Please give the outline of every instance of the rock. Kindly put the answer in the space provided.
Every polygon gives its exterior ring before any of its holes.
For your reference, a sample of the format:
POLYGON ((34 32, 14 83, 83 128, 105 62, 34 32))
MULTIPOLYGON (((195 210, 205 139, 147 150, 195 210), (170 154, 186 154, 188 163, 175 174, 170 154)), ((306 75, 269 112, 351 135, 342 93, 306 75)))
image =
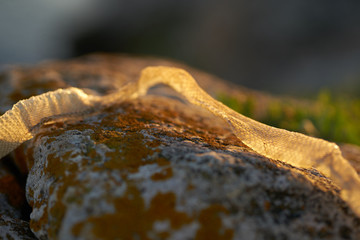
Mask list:
POLYGON ((5 164, 4 165, 5 160, 2 161, 4 162, 0 162, 0 239, 23 239, 25 240, 36 239, 29 227, 29 222, 23 220, 22 212, 22 208, 24 208, 25 200, 25 196, 24 189, 20 185, 14 175, 9 170, 5 164))
POLYGON ((39 135, 32 142, 28 150, 34 157, 27 185, 27 196, 33 209, 31 216, 31 228, 39 238, 62 239, 112 239, 116 237, 127 239, 135 238, 146 239, 221 239, 265 239, 269 238, 304 239, 358 238, 358 221, 338 196, 338 188, 316 171, 294 168, 255 154, 241 144, 224 125, 222 121, 199 109, 176 100, 152 96, 143 99, 116 105, 93 115, 43 126, 39 135))
MULTIPOLYGON (((15 239, 28 240, 33 240, 37 239, 33 234, 30 229, 29 226, 29 222, 16 218, 14 218, 8 215, 0 215, 0 239, 9 240, 15 239)), ((4 206, 1 203, 2 207, 4 206)))
POLYGON ((30 229, 29 227, 29 223, 20 219, 14 218, 10 216, 6 215, 0 215, 0 239, 9 240, 15 239, 28 240, 33 240, 37 239, 33 234, 30 229))
MULTIPOLYGON (((189 104, 180 96, 165 88, 157 88, 148 95, 139 99, 115 104, 110 107, 79 116, 65 117, 41 125, 35 138, 26 143, 12 155, 14 159, 26 158, 29 171, 26 187, 26 197, 32 209, 30 217, 30 227, 38 239, 249 239, 358 239, 360 235, 360 221, 341 199, 337 186, 314 169, 301 169, 261 156, 244 146, 232 133, 225 122, 204 110, 189 104)), ((4 107, 22 98, 60 87, 77 86, 103 94, 109 93, 126 82, 135 80, 138 74, 139 61, 117 64, 120 58, 96 56, 62 63, 52 63, 32 69, 18 69, 9 75, 3 75, 3 84, 16 81, 23 83, 27 79, 34 80, 27 82, 29 89, 13 84, 13 91, 1 100, 4 107), (52 70, 53 74, 48 75, 43 72, 52 70), (10 80, 16 76, 17 80, 10 80)), ((216 82, 215 78, 208 77, 208 83, 216 82)))

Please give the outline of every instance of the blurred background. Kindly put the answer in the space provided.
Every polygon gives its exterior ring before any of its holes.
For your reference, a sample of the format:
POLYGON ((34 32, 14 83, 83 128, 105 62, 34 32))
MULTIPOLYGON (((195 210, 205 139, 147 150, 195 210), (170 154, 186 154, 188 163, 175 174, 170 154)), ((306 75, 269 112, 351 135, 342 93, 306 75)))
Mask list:
POLYGON ((265 0, 136 0, 0 0, 0 68, 15 64, 32 64, 51 59, 66 59, 92 52, 116 52, 163 57, 177 60, 217 75, 223 78, 251 88, 289 95, 305 95, 315 93, 324 88, 332 89, 359 96, 360 90, 360 1, 354 0, 275 0, 271 1, 265 0))

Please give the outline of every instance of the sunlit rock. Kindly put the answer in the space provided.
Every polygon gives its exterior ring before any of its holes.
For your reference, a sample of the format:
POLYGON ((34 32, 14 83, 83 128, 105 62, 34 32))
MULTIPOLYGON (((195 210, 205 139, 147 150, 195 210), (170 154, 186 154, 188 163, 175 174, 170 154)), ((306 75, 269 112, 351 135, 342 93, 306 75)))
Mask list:
POLYGON ((298 169, 257 155, 242 145, 221 120, 200 109, 180 101, 161 97, 150 96, 135 101, 122 103, 92 115, 42 126, 40 133, 29 146, 28 153, 34 157, 27 185, 27 196, 33 209, 30 226, 38 237, 68 239, 87 239, 91 238, 110 239, 117 237, 128 239, 219 239, 264 239, 270 236, 275 239, 283 237, 304 239, 342 237, 356 238, 359 234, 356 227, 359 223, 338 195, 338 190, 331 182, 316 171, 298 169))
MULTIPOLYGON (((26 197, 32 209, 30 217, 30 228, 39 239, 241 239, 356 239, 360 237, 359 220, 339 195, 339 189, 332 181, 313 169, 296 168, 279 161, 267 158, 255 153, 244 145, 233 134, 226 122, 204 110, 188 103, 180 96, 166 88, 151 89, 149 95, 138 99, 114 104, 109 107, 78 115, 66 116, 39 125, 38 134, 16 151, 15 159, 26 158, 29 171, 26 188, 26 197)), ((1 100, 5 109, 21 99, 59 88, 72 86, 84 88, 89 92, 101 95, 110 93, 127 82, 137 80, 141 68, 147 65, 171 65, 170 62, 99 56, 92 56, 61 63, 50 63, 37 68, 19 69, 7 73, 3 79, 19 83, 12 85, 12 92, 1 100)), ((207 74, 193 72, 194 76, 206 90, 224 87, 223 83, 207 74)))

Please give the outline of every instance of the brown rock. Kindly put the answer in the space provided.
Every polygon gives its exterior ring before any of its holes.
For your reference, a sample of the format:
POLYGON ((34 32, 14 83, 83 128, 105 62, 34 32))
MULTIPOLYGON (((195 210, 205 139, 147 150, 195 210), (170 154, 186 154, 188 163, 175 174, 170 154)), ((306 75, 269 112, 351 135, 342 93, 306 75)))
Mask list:
MULTIPOLYGON (((262 157, 244 146, 232 133, 225 122, 205 111, 187 103, 180 96, 165 88, 156 88, 147 96, 130 102, 116 103, 110 108, 97 110, 91 114, 62 119, 42 125, 36 137, 17 150, 17 158, 24 156, 30 169, 26 189, 26 196, 32 208, 30 227, 37 237, 41 239, 252 239, 360 239, 359 220, 341 199, 337 187, 329 180, 313 169, 299 169, 274 160, 262 157)), ((160 60, 112 56, 92 55, 74 61, 49 63, 36 68, 16 69, 3 75, 1 84, 18 83, 12 85, 12 92, 0 100, 3 109, 9 108, 14 102, 25 97, 61 87, 76 86, 103 94, 113 91, 128 81, 136 81, 140 69, 146 65, 167 65, 172 63, 160 60)), ((209 75, 189 69, 205 89, 228 89, 226 84, 209 75)))
POLYGON ((31 227, 38 237, 66 239, 113 239, 117 237, 128 239, 188 239, 265 239, 269 236, 275 238, 308 239, 355 238, 360 235, 357 229, 358 221, 338 196, 336 187, 328 180, 315 171, 294 168, 262 157, 245 148, 231 133, 221 120, 193 106, 162 97, 149 96, 132 102, 121 103, 93 115, 44 126, 37 138, 33 140, 28 151, 33 152, 35 162, 30 172, 27 187, 28 198, 33 208, 31 227))
POLYGON ((24 217, 22 213, 25 203, 25 193, 23 189, 14 175, 8 168, 4 163, 5 161, 4 159, 0 164, 0 239, 23 239, 25 240, 36 239, 29 227, 29 222, 22 220, 24 217))

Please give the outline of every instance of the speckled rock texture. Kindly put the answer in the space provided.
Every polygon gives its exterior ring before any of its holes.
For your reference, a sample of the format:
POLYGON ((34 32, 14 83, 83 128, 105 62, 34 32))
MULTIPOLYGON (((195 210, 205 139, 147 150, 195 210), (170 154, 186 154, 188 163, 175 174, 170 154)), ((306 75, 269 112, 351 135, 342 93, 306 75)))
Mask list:
MULTIPOLYGON (((242 144, 232 133, 225 122, 204 110, 189 104, 178 95, 166 88, 155 88, 147 96, 128 102, 117 103, 106 109, 98 109, 91 113, 48 122, 39 127, 37 136, 8 156, 21 175, 28 173, 26 185, 26 198, 32 210, 29 220, 25 219, 22 206, 13 206, 14 202, 8 192, 0 196, 0 237, 7 239, 34 239, 29 229, 40 239, 250 239, 360 239, 360 221, 340 198, 338 188, 328 179, 313 169, 299 169, 275 160, 266 158, 255 153, 242 144)), ((1 111, 5 111, 15 102, 25 97, 61 87, 76 86, 103 94, 109 93, 125 83, 136 79, 141 68, 147 65, 172 65, 165 61, 112 56, 92 55, 77 60, 60 63, 48 63, 35 68, 15 69, 2 75, 1 84, 11 90, 0 99, 1 111)), ((215 87, 226 89, 226 84, 209 75, 189 69, 202 86, 209 92, 215 87)), ((348 155, 356 161, 359 152, 348 146, 344 146, 348 155)), ((24 191, 19 182, 16 197, 25 197, 24 191)), ((232 89, 242 95, 241 89, 232 89)))
POLYGON ((15 177, 20 173, 15 173, 11 171, 12 166, 9 163, 7 158, 0 163, 0 239, 23 239, 25 240, 36 239, 29 227, 29 223, 25 212, 26 204, 24 190, 21 185, 20 180, 15 177))

